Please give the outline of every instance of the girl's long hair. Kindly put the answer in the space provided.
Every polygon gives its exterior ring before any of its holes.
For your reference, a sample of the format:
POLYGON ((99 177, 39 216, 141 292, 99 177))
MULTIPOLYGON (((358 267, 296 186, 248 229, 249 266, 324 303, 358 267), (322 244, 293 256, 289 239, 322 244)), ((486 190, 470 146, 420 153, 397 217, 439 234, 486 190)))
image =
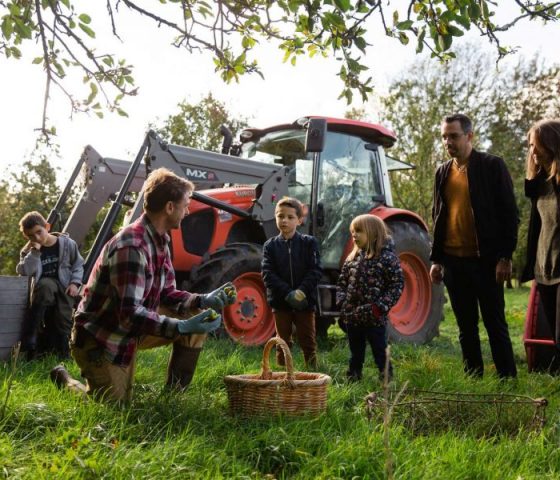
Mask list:
MULTIPOLYGON (((534 139, 539 149, 546 154, 551 163, 550 171, 548 175, 548 179, 555 178, 556 182, 560 185, 560 119, 554 119, 552 120, 542 120, 533 125, 528 132, 527 138, 530 139, 531 134, 534 134, 534 139)), ((530 148, 527 155, 527 168, 526 175, 528 179, 534 179, 540 172, 544 168, 534 163, 530 148)))
MULTIPOLYGON (((370 214, 364 214, 358 216, 353 219, 350 225, 350 229, 356 231, 362 231, 366 233, 367 243, 365 250, 365 254, 366 258, 374 258, 379 256, 384 245, 390 237, 389 230, 384 221, 378 217, 370 214)), ((348 256, 346 260, 353 260, 361 249, 355 245, 353 249, 348 256)))

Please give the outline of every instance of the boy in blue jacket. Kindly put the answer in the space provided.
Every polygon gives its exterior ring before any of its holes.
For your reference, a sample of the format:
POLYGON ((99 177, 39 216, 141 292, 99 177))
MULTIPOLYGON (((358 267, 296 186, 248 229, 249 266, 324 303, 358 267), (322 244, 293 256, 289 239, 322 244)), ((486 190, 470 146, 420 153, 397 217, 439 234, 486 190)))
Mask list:
POLYGON ((22 349, 30 360, 38 353, 53 350, 61 357, 68 357, 69 351, 68 342, 72 324, 72 312, 74 298, 78 296, 83 276, 83 259, 80 254, 76 243, 66 234, 50 233, 45 218, 38 212, 34 211, 26 214, 19 222, 20 230, 28 242, 20 252, 20 261, 16 267, 17 274, 33 277, 33 287, 31 297, 31 311, 23 330, 22 349), (54 314, 47 320, 45 314, 48 307, 54 307, 54 314))
MULTIPOLYGON (((299 233, 296 228, 303 222, 303 205, 296 198, 284 197, 278 203, 275 210, 276 224, 281 234, 270 239, 263 245, 262 277, 267 289, 267 300, 273 310, 277 333, 291 348, 292 344, 292 332, 294 324, 298 342, 303 352, 307 368, 315 368, 317 363, 315 324, 315 308, 317 301, 317 288, 322 272, 317 240, 312 236, 299 233)), ((286 365, 282 350, 277 349, 276 359, 279 365, 286 365)))

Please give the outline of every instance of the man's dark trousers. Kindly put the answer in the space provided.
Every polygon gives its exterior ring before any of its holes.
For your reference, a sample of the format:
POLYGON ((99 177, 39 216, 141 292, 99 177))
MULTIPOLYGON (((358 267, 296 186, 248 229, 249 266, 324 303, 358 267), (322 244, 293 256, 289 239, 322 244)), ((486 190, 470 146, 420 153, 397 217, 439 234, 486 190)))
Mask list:
POLYGON ((451 256, 446 256, 443 261, 444 269, 444 282, 447 288, 451 303, 460 331, 459 338, 462 350, 465 372, 477 376, 483 376, 483 362, 478 328, 479 306, 483 321, 488 334, 492 355, 498 375, 502 377, 515 377, 517 373, 508 327, 505 317, 505 309, 503 285, 496 282, 496 260, 477 258, 466 258, 451 256))

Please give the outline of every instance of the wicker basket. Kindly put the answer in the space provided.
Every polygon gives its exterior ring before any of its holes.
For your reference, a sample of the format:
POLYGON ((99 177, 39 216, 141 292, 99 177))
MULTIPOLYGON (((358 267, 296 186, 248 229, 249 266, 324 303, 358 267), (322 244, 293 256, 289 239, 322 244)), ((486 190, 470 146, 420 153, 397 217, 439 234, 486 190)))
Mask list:
POLYGON ((286 343, 280 337, 274 337, 267 342, 263 350, 262 370, 260 374, 231 375, 224 377, 229 400, 230 412, 234 415, 246 416, 285 415, 289 416, 308 415, 317 415, 326 410, 327 387, 331 380, 330 376, 319 373, 294 372, 292 356, 286 343), (287 372, 271 372, 269 365, 269 355, 271 350, 275 345, 279 345, 284 354, 287 372))

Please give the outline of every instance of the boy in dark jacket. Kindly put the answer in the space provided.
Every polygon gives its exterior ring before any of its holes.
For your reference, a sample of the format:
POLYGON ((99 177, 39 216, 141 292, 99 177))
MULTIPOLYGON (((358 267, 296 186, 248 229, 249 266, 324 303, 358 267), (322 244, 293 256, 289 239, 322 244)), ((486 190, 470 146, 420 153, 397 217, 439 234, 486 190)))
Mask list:
MULTIPOLYGON (((314 312, 317 300, 317 286, 322 274, 318 244, 313 236, 301 234, 296 230, 303 220, 303 205, 297 199, 285 197, 278 202, 275 212, 276 223, 280 232, 278 236, 269 239, 263 246, 262 277, 267 289, 267 298, 274 314, 277 334, 291 347, 292 343, 292 329, 294 324, 298 342, 303 352, 307 368, 315 368, 317 363, 315 325, 315 317, 314 312)), ((286 365, 282 351, 277 349, 277 364, 286 365)))
POLYGON ((20 261, 16 267, 17 274, 32 276, 34 281, 31 297, 31 312, 24 327, 22 347, 30 360, 38 353, 53 350, 61 357, 69 357, 69 339, 72 323, 72 308, 82 283, 83 271, 83 259, 80 254, 76 243, 66 234, 50 233, 45 219, 40 213, 34 211, 26 214, 20 221, 19 226, 24 237, 29 240, 20 253, 20 261), (54 307, 54 315, 47 319, 45 314, 48 307, 54 307))

